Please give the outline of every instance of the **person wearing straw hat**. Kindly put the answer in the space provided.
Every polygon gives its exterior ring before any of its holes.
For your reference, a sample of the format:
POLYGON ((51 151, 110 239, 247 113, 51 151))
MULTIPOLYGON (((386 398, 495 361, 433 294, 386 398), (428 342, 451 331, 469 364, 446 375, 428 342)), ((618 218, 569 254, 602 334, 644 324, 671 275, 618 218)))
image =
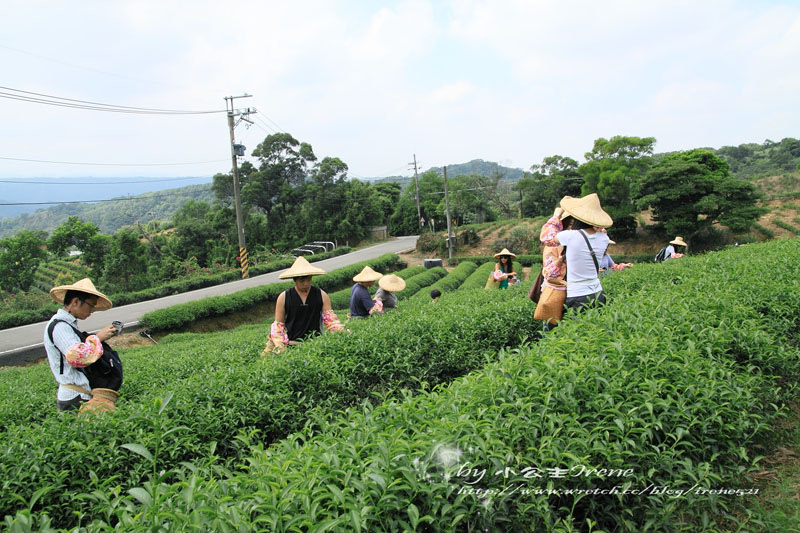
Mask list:
POLYGON ((374 299, 370 296, 369 289, 377 281, 384 276, 366 265, 360 273, 353 277, 354 284, 351 290, 350 301, 350 311, 349 316, 352 318, 365 318, 375 313, 383 313, 383 302, 379 299, 374 299))
POLYGON ((610 227, 613 223, 612 219, 602 208, 597 194, 593 193, 581 198, 564 197, 544 227, 542 242, 547 246, 566 246, 566 255, 567 285, 564 306, 570 308, 581 309, 595 303, 602 305, 606 300, 598 275, 599 269, 599 259, 608 247, 609 237, 602 229, 610 227), (573 219, 570 229, 564 230, 562 223, 568 216, 573 219))
POLYGON ((678 236, 670 242, 666 248, 664 256, 664 261, 668 260, 672 258, 679 258, 685 255, 682 253, 676 252, 675 246, 682 246, 685 251, 688 245, 680 236, 678 236))
POLYGON ((380 278, 378 282, 379 287, 375 295, 375 299, 380 300, 382 303, 384 311, 397 308, 397 296, 395 293, 399 292, 405 289, 406 285, 405 280, 395 274, 389 274, 380 278))
POLYGON ((517 274, 514 269, 513 264, 513 259, 517 256, 506 248, 504 248, 501 252, 494 254, 494 258, 498 259, 498 263, 496 263, 492 277, 495 283, 499 283, 498 288, 501 289, 507 289, 510 281, 513 284, 517 282, 517 274))
POLYGON ((45 329, 43 341, 50 368, 58 384, 57 397, 57 406, 59 410, 71 410, 78 409, 82 403, 92 400, 92 390, 88 377, 81 369, 87 367, 101 358, 104 352, 102 343, 120 332, 121 327, 111 324, 93 334, 83 337, 77 325, 78 320, 85 320, 95 311, 104 311, 112 308, 112 301, 97 289, 89 278, 84 278, 72 284, 53 287, 49 293, 52 299, 63 305, 53 316, 45 329))
MULTIPOLYGON (((600 270, 600 274, 606 274, 611 271, 620 271, 633 266, 633 263, 622 263, 616 264, 608 253, 608 247, 599 262, 600 270)), ((613 245, 617 243, 612 240, 609 240, 609 245, 613 245)))
POLYGON ((268 339, 262 355, 266 355, 272 352, 279 353, 285 349, 287 345, 294 345, 308 337, 321 334, 323 325, 328 331, 339 331, 343 328, 332 308, 328 294, 319 288, 312 286, 312 276, 326 274, 325 270, 312 266, 304 257, 298 256, 291 267, 279 275, 279 279, 292 279, 295 286, 279 294, 276 302, 274 320, 271 325, 268 339))

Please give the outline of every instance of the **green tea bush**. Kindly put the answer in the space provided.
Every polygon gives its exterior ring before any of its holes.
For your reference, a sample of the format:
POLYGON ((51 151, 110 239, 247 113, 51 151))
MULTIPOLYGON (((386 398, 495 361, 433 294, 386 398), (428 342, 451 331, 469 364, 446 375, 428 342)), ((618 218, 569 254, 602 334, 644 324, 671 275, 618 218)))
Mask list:
MULTIPOLYGON (((293 282, 289 281, 246 289, 229 295, 212 297, 173 306, 148 313, 142 316, 141 322, 145 327, 157 331, 178 329, 202 318, 220 316, 245 309, 262 302, 275 301, 280 293, 293 286, 293 282)), ((378 258, 341 268, 327 274, 315 277, 314 284, 326 291, 346 283, 366 266, 370 265, 377 270, 388 270, 404 264, 396 254, 386 254, 378 258)))
POLYGON ((481 264, 464 282, 459 289, 476 289, 478 288, 483 289, 485 286, 489 276, 494 270, 495 261, 490 261, 481 264))
MULTIPOLYGON (((686 517, 699 516, 698 521, 734 510, 744 498, 713 493, 739 482, 739 473, 759 463, 752 450, 769 444, 774 434, 770 428, 783 397, 796 394, 800 355, 794 342, 800 329, 800 291, 795 266, 800 257, 796 242, 781 241, 634 269, 603 280, 611 302, 605 307, 567 315, 558 328, 539 343, 500 353, 499 360, 447 386, 390 397, 379 406, 365 400, 340 414, 316 409, 304 429, 267 448, 251 435, 239 434, 238 441, 251 447, 242 471, 197 464, 176 474, 179 480, 145 485, 127 495, 109 488, 82 495, 96 503, 94 527, 134 531, 145 527, 234 530, 302 530, 318 528, 340 531, 578 531, 671 531, 687 528, 686 517), (141 494, 158 493, 158 506, 141 494)), ((509 310, 528 298, 522 291, 464 291, 441 299, 466 325, 454 329, 440 328, 430 341, 441 335, 456 343, 461 333, 480 328, 508 327, 509 310)), ((328 371, 348 386, 381 392, 381 385, 366 379, 371 374, 331 359, 328 371)), ((360 322, 358 334, 393 347, 394 339, 381 340, 379 327, 397 317, 404 330, 412 316, 398 314, 360 322)), ((424 305, 417 310, 419 321, 410 321, 414 332, 432 328, 431 318, 443 319, 440 306, 424 305)), ((370 346, 358 346, 367 365, 387 365, 399 377, 413 368, 390 356, 383 360, 369 358, 370 346)), ((324 359, 332 335, 307 347, 324 359)), ((430 366, 428 355, 420 354, 414 364, 430 366)))
MULTIPOLYGON (((457 290, 472 273, 477 269, 477 265, 472 262, 464 262, 455 267, 451 272, 428 287, 429 290, 438 289, 441 293, 451 292, 457 290)), ((417 292, 413 297, 416 300, 423 300, 430 297, 428 291, 417 292)))
POLYGON ((775 218, 773 221, 774 224, 795 234, 796 235, 800 234, 800 229, 780 219, 775 218))
POLYGON ((406 288, 402 291, 397 293, 398 301, 409 299, 420 292, 424 288, 429 287, 439 280, 447 275, 447 271, 442 267, 436 267, 426 270, 406 280, 406 288))
POLYGON ((436 305, 409 303, 390 313, 350 324, 351 333, 327 334, 273 357, 258 358, 266 337, 267 325, 239 328, 234 335, 228 332, 206 335, 172 334, 157 345, 123 352, 127 376, 116 411, 108 416, 76 421, 74 414, 54 413, 52 376, 39 369, 40 384, 30 390, 18 390, 0 373, 0 390, 13 391, 9 396, 0 398, 4 446, 0 462, 0 511, 5 515, 29 508, 49 514, 56 527, 73 527, 99 516, 90 499, 74 498, 77 492, 104 494, 117 491, 116 500, 155 475, 160 481, 172 481, 182 462, 192 461, 196 464, 227 464, 236 461, 247 448, 237 434, 256 432, 266 445, 303 428, 312 409, 338 411, 357 404, 365 398, 424 382, 436 386, 481 366, 495 355, 498 346, 515 346, 536 333, 526 301, 511 302, 476 291, 450 294, 436 305), (36 409, 48 408, 49 416, 30 419, 14 410, 21 397, 36 396, 26 404, 36 409), (165 410, 160 398, 171 397, 165 410), (34 494, 48 494, 39 500, 34 494), (401 343, 396 332, 403 331, 401 343))
POLYGON ((771 239, 775 238, 775 233, 774 231, 769 229, 758 223, 753 223, 753 228, 768 238, 771 239))

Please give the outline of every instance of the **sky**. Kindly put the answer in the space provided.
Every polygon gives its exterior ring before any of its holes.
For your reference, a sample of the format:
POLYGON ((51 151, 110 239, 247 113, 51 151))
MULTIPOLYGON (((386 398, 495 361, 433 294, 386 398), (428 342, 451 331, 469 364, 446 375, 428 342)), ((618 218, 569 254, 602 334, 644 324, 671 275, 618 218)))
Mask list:
POLYGON ((236 107, 258 110, 236 128, 236 139, 249 153, 268 135, 282 131, 311 144, 317 157, 340 157, 349 167, 349 175, 356 179, 409 174, 415 154, 421 169, 482 159, 525 170, 554 154, 569 156, 581 163, 597 138, 621 135, 656 137, 656 153, 800 137, 800 0, 535 1, 531 0, 337 0, 323 1, 83 0, 79 2, 4 0, 0 35, 0 178, 63 177, 166 177, 209 176, 232 168, 224 96, 253 95, 236 101, 236 107), (32 103, 7 97, 30 93, 129 107, 224 112, 203 114, 151 115, 103 112, 32 103))

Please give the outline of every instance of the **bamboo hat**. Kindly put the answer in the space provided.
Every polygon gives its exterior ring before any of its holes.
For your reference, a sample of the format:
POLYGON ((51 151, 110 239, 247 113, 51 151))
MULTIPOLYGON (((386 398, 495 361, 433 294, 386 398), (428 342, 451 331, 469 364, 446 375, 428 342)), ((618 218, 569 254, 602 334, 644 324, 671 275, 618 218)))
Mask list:
POLYGON ((511 252, 506 248, 502 248, 504 249, 502 251, 495 254, 494 253, 494 258, 499 258, 503 256, 508 256, 513 258, 517 257, 515 256, 517 255, 511 252))
POLYGON ((560 207, 564 210, 563 219, 570 216, 592 226, 604 228, 611 227, 613 223, 612 218, 602 208, 597 194, 593 193, 581 198, 576 198, 567 196, 563 198, 560 203, 560 207))
POLYGON ((112 301, 102 293, 96 289, 90 278, 84 278, 72 284, 54 287, 49 292, 51 298, 60 303, 64 304, 64 299, 67 291, 71 290, 78 291, 98 297, 97 303, 94 307, 94 311, 103 311, 112 308, 112 301))
POLYGON ((673 240, 668 243, 670 244, 684 246, 688 247, 687 243, 683 241, 682 237, 678 236, 673 240))
POLYGON ((379 287, 388 292, 399 292, 406 288, 406 282, 400 277, 394 274, 384 275, 378 282, 379 287))
POLYGON ((319 268, 311 266, 309 262, 302 256, 298 256, 295 260, 291 267, 279 275, 279 279, 287 279, 299 277, 321 275, 326 273, 325 271, 319 268))
POLYGON ((383 277, 383 275, 375 271, 371 268, 369 266, 365 266, 360 273, 353 277, 353 281, 358 283, 365 282, 372 282, 377 281, 383 277))

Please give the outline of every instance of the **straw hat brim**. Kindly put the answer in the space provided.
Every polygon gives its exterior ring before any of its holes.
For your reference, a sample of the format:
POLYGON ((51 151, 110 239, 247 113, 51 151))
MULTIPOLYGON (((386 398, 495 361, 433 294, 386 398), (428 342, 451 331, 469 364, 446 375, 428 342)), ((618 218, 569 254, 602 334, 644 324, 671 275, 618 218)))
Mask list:
POLYGON ((608 244, 610 245, 612 244, 616 244, 616 242, 610 239, 609 240, 608 244))
POLYGON ((279 275, 279 279, 289 279, 298 277, 322 275, 327 272, 317 267, 312 266, 303 256, 298 256, 291 267, 279 275))
POLYGON ((514 258, 516 258, 516 254, 515 254, 511 252, 506 248, 505 248, 500 252, 494 254, 494 258, 499 258, 503 256, 508 256, 514 258))
POLYGON ((688 247, 687 243, 684 242, 681 237, 675 237, 677 238, 669 242, 669 244, 677 245, 686 246, 688 247))
POLYGON ((372 282, 377 281, 383 277, 383 275, 375 271, 370 267, 366 266, 361 272, 352 278, 354 282, 362 283, 363 282, 372 282))
POLYGON ((598 195, 593 193, 581 198, 566 197, 561 200, 560 207, 565 211, 565 215, 570 216, 592 226, 604 228, 613 226, 613 219, 601 207, 598 195))
POLYGON ((92 282, 89 278, 84 278, 72 284, 54 287, 49 292, 52 299, 64 305, 64 299, 67 291, 71 290, 78 291, 98 297, 97 303, 93 308, 96 312, 111 309, 113 305, 110 299, 101 292, 97 290, 92 282))
POLYGON ((406 281, 394 274, 390 274, 382 277, 378 283, 380 288, 388 292, 399 292, 405 289, 406 285, 406 281))

